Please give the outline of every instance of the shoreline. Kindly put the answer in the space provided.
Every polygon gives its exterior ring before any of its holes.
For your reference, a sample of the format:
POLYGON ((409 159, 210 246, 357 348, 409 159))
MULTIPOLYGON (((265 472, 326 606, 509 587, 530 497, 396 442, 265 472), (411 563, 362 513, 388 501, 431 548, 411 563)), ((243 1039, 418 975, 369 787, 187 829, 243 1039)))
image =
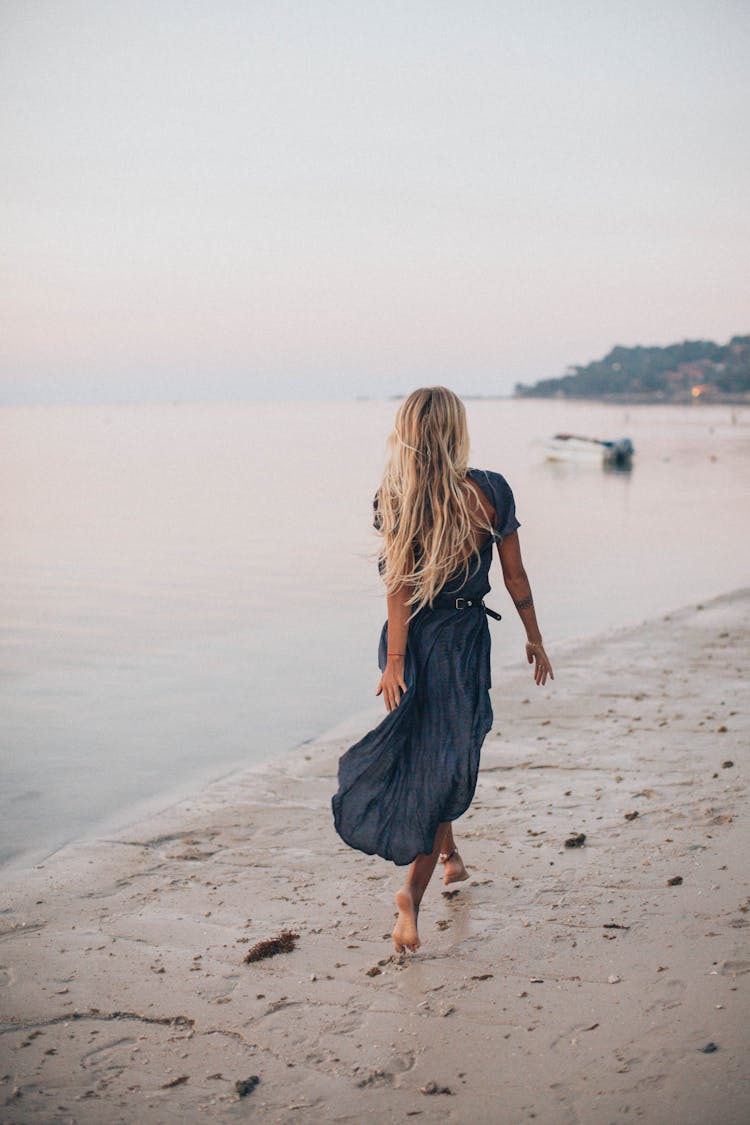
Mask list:
MULTIPOLYGON (((273 756, 249 764, 240 762, 221 773, 196 783, 179 784, 148 798, 143 798, 129 805, 122 816, 110 817, 91 823, 85 831, 66 840, 44 855, 37 855, 29 851, 18 853, 0 862, 0 888, 6 880, 10 882, 50 862, 62 851, 95 843, 103 837, 116 837, 127 833, 130 829, 198 798, 214 786, 255 771, 270 763, 282 762, 307 752, 308 747, 333 741, 355 742, 382 717, 382 704, 377 702, 368 707, 360 708, 311 737, 290 746, 273 756)), ((631 632, 648 623, 648 618, 638 623, 615 625, 603 631, 566 637, 554 642, 554 653, 558 658, 585 646, 614 640, 619 635, 631 632)), ((519 632, 519 654, 517 658, 493 665, 493 676, 517 675, 522 663, 522 634, 519 632)), ((689 603, 702 607, 745 592, 741 589, 706 597, 703 602, 689 603)), ((660 616, 666 618, 684 611, 685 605, 665 610, 660 616)), ((373 659, 373 677, 376 678, 376 663, 373 659)))
POLYGON ((433 881, 420 920, 423 949, 412 958, 392 960, 387 939, 399 868, 348 850, 334 834, 329 807, 338 756, 357 735, 357 715, 288 754, 235 773, 106 839, 78 841, 10 879, 2 913, 0 1091, 6 1121, 229 1121, 250 1110, 263 1121, 397 1121, 410 1112, 432 1120, 550 1124, 640 1115, 645 1121, 738 1123, 747 1118, 750 1039, 743 1016, 750 982, 747 787, 750 704, 744 673, 750 653, 750 590, 740 590, 647 622, 557 646, 557 681, 538 691, 526 670, 494 669, 495 726, 485 741, 475 802, 457 825, 458 841, 473 877, 447 898, 433 881), (301 935, 293 953, 244 966, 247 948, 288 928, 301 935), (245 1107, 233 1084, 252 1075, 262 1080, 245 1107), (565 839, 584 832, 585 846, 565 848, 565 839))

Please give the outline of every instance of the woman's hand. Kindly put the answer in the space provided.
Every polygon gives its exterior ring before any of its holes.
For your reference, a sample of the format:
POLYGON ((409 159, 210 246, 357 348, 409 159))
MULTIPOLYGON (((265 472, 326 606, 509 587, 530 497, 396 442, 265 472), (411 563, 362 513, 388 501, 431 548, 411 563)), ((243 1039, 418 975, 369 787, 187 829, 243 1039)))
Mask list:
POLYGON ((386 708, 389 713, 396 709, 400 702, 402 695, 406 692, 407 688, 404 678, 404 656, 388 656, 386 666, 376 691, 376 695, 383 695, 386 708))
POLYGON ((526 649, 527 660, 529 664, 534 664, 534 678, 537 686, 541 686, 545 685, 548 677, 554 681, 554 674, 551 664, 542 644, 541 643, 526 642, 526 649))

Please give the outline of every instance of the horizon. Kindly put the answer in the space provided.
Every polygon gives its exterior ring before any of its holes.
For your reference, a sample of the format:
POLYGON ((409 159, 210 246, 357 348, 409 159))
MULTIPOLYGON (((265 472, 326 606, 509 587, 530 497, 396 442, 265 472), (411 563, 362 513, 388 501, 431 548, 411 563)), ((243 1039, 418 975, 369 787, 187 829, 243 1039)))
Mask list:
MULTIPOLYGON (((365 393, 361 391, 346 393, 275 396, 247 393, 228 396, 215 395, 211 397, 176 397, 172 396, 133 398, 124 397, 80 398, 46 398, 42 400, 5 400, 0 397, 0 407, 25 406, 129 406, 152 405, 180 406, 201 405, 224 405, 258 403, 335 403, 403 400, 418 385, 433 385, 427 382, 398 391, 365 393)), ((520 381, 515 380, 511 390, 501 391, 486 390, 482 391, 461 390, 456 392, 465 401, 529 401, 529 397, 515 394, 520 381)), ((636 344, 632 345, 614 344, 605 352, 605 356, 616 348, 637 349, 667 348, 690 342, 709 342, 724 346, 728 345, 732 339, 750 335, 750 333, 734 332, 724 341, 710 341, 705 338, 689 337, 682 341, 672 341, 668 344, 636 344)), ((579 366, 584 364, 568 364, 566 370, 579 366)), ((548 377, 553 379, 562 378, 566 371, 558 375, 548 377)), ((596 362, 605 357, 599 356, 587 362, 596 362)))

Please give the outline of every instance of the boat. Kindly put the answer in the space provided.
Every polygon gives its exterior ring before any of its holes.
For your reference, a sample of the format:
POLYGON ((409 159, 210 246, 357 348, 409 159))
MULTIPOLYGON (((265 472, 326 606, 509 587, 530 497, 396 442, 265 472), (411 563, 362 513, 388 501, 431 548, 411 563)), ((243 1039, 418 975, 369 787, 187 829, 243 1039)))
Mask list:
POLYGON ((544 442, 547 460, 585 462, 620 468, 630 468, 634 451, 633 442, 628 438, 621 438, 617 440, 601 440, 565 433, 558 433, 544 442))

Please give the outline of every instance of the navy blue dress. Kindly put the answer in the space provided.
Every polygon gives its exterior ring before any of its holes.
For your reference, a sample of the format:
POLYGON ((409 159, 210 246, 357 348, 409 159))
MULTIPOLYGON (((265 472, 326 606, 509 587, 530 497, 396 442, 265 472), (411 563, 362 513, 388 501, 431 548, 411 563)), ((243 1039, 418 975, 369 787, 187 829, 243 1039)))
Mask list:
MULTIPOLYGON (((408 688, 397 707, 339 759, 338 790, 332 801, 336 831, 347 844, 367 854, 377 854, 399 865, 411 863, 419 854, 431 853, 438 824, 457 819, 470 807, 476 786, 481 745, 493 722, 490 700, 490 637, 486 613, 480 608, 455 609, 455 598, 482 599, 491 590, 488 577, 494 543, 513 533, 520 525, 516 518, 513 494, 506 480, 498 473, 469 468, 468 475, 484 492, 496 512, 495 530, 481 550, 479 562, 472 558, 468 578, 462 571, 439 592, 432 607, 423 608, 409 623, 404 676, 408 688)), ((387 621, 380 638, 379 667, 385 669, 387 648, 387 621)))

